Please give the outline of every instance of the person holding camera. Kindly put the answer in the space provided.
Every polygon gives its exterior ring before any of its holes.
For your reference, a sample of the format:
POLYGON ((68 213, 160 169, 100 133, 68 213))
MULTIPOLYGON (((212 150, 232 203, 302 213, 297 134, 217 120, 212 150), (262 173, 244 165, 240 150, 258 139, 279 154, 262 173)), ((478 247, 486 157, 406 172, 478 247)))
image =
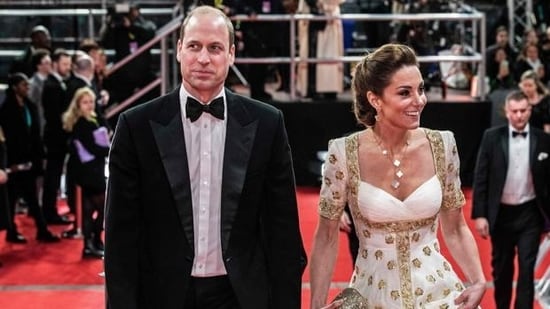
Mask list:
MULTIPOLYGON (((122 6, 118 6, 109 10, 105 24, 100 32, 102 46, 108 49, 114 49, 115 53, 114 62, 120 61, 129 55, 135 52, 155 36, 156 26, 153 22, 146 19, 141 15, 138 4, 132 4, 126 7, 122 6)), ((105 86, 111 94, 112 102, 121 102, 127 99, 136 91, 145 86, 155 78, 155 74, 152 67, 152 56, 149 49, 135 58, 110 76, 105 86)))

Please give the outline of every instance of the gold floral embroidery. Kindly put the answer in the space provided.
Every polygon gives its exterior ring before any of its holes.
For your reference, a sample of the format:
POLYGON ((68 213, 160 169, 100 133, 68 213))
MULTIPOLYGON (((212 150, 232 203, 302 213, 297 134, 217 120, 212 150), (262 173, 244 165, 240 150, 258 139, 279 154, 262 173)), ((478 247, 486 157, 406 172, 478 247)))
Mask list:
POLYGON ((463 285, 460 283, 458 281, 455 285, 456 290, 459 291, 463 291, 464 289, 463 285))
POLYGON ((394 237, 390 234, 385 236, 385 240, 386 244, 393 244, 394 242, 394 237))
POLYGON ((370 231, 366 229, 364 230, 363 231, 363 236, 367 238, 370 238, 371 236, 370 232, 368 232, 370 231))
POLYGON ((335 200, 340 200, 341 196, 341 193, 339 191, 336 191, 332 192, 332 198, 335 200))
POLYGON ((424 293, 423 289, 419 288, 416 288, 415 293, 416 296, 420 296, 424 294, 424 293))
POLYGON ((384 281, 383 279, 379 281, 378 284, 378 289, 381 290, 386 288, 386 284, 385 279, 384 281))
POLYGON ((388 270, 391 270, 395 269, 396 265, 396 262, 393 260, 389 261, 388 260, 387 266, 388 270))
POLYGON ((437 275, 441 278, 445 277, 444 276, 442 271, 438 269, 439 270, 436 270, 437 275))
POLYGON ((426 256, 430 256, 431 254, 431 249, 427 246, 423 248, 423 251, 426 256))
POLYGON ((324 177, 324 182, 327 186, 331 186, 332 184, 332 182, 330 178, 328 177, 324 177))
POLYGON ((337 161, 337 159, 335 155, 333 154, 331 154, 328 159, 328 160, 331 164, 335 164, 337 161))
POLYGON ((331 220, 339 220, 340 217, 344 207, 344 205, 338 205, 332 202, 325 198, 320 198, 319 205, 319 214, 322 216, 331 220))
POLYGON ((447 169, 447 173, 452 173, 454 170, 454 165, 453 163, 449 163, 447 169))
POLYGON ((403 308, 410 309, 414 309, 414 302, 412 282, 412 278, 410 266, 410 239, 408 235, 408 231, 397 232, 396 237, 397 259, 400 281, 400 290, 401 300, 403 308))
POLYGON ((426 302, 428 302, 428 303, 433 301, 433 296, 430 292, 426 297, 426 302))
POLYGON ((436 252, 440 252, 440 248, 438 242, 435 242, 434 244, 434 248, 436 252))
POLYGON ((369 276, 367 282, 368 286, 372 286, 373 282, 373 277, 371 276, 373 275, 369 276))
POLYGON ((420 268, 422 264, 420 260, 418 258, 414 258, 416 259, 413 259, 412 263, 415 267, 420 268))
POLYGON ((383 259, 383 252, 381 250, 377 250, 374 255, 375 255, 376 260, 380 260, 383 259))
POLYGON ((434 276, 432 275, 427 275, 426 278, 427 281, 431 283, 434 283, 436 280, 434 276))
POLYGON ((444 269, 447 271, 451 271, 451 268, 449 264, 445 261, 444 260, 443 265, 444 269))
POLYGON ((335 174, 335 177, 337 180, 341 180, 340 181, 344 179, 345 174, 341 171, 337 171, 335 174))
POLYGON ((368 251, 367 249, 363 249, 361 252, 361 254, 362 258, 367 259, 368 255, 368 251))
POLYGON ((420 238, 420 233, 416 232, 414 232, 412 236, 412 240, 415 242, 418 242, 420 238))
POLYGON ((400 295, 399 296, 399 291, 395 290, 392 290, 390 293, 391 298, 395 301, 395 300, 399 299, 400 295))
POLYGON ((443 295, 446 297, 447 296, 451 293, 451 290, 449 288, 445 288, 443 291, 443 295))
POLYGON ((369 221, 364 218, 361 218, 366 225, 370 228, 383 230, 389 233, 403 232, 408 231, 413 231, 417 230, 422 227, 432 224, 436 221, 437 215, 426 218, 416 220, 406 221, 384 222, 373 222, 369 221))
POLYGON ((438 307, 441 309, 446 309, 450 308, 448 304, 442 304, 438 307))

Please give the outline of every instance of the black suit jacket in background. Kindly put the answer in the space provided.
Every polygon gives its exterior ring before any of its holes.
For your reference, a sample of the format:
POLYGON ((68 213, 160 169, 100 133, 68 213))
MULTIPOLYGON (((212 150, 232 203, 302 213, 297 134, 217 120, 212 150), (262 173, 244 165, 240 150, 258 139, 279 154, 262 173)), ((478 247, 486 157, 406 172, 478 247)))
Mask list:
MULTIPOLYGON (((106 242, 105 261, 107 302, 110 309, 157 308, 184 308, 186 291, 189 285, 194 256, 194 233, 189 171, 180 107, 178 90, 123 113, 119 118, 109 158, 110 174, 107 191, 106 214, 106 242)), ((300 235, 291 155, 282 113, 273 107, 233 93, 226 89, 227 122, 221 200, 221 232, 223 260, 240 306, 244 309, 274 308, 287 309, 300 308, 301 278, 306 258, 300 235)))
POLYGON ((67 109, 70 102, 67 92, 67 86, 65 82, 61 82, 51 74, 47 78, 44 83, 42 95, 42 102, 44 113, 45 122, 44 133, 44 142, 47 152, 57 152, 66 153, 67 149, 68 133, 62 129, 62 115, 67 109))
MULTIPOLYGON (((473 187, 473 200, 472 219, 483 217, 488 219, 491 235, 494 230, 500 207, 502 194, 506 178, 509 158, 509 130, 508 125, 489 129, 484 133, 478 155, 475 171, 473 187)), ((529 130, 529 161, 536 197, 536 202, 543 215, 550 219, 550 136, 538 129, 531 126, 529 130)))

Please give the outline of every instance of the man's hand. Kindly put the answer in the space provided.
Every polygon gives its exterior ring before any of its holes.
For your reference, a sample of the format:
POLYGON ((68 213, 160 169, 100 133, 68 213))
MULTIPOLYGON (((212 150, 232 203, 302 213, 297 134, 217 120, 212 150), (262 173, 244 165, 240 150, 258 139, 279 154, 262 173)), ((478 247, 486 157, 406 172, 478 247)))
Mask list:
POLYGON ((475 228, 479 235, 484 239, 488 238, 489 236, 489 226, 488 222, 486 218, 481 217, 475 219, 475 228))

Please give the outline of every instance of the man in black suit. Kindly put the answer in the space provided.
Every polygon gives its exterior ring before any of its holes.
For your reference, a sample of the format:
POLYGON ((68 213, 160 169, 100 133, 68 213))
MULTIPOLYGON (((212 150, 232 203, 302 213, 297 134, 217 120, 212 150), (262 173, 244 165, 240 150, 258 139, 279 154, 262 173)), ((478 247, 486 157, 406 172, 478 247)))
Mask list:
POLYGON ((548 218, 550 198, 549 194, 550 178, 550 137, 541 130, 528 126, 531 108, 525 95, 517 90, 506 96, 505 109, 508 125, 488 129, 484 134, 481 144, 476 165, 473 188, 473 206, 472 217, 475 221, 476 229, 483 239, 490 236, 492 247, 492 263, 495 292, 496 309, 510 309, 514 272, 514 259, 517 251, 519 270, 516 290, 515 309, 533 308, 534 286, 534 269, 545 218, 548 218))
POLYGON ((68 107, 70 100, 67 93, 67 87, 66 80, 70 75, 72 62, 71 57, 68 52, 62 49, 57 49, 52 56, 53 69, 44 83, 42 95, 42 101, 45 121, 44 132, 44 143, 46 150, 46 167, 44 177, 42 201, 42 206, 45 218, 48 224, 68 224, 71 222, 64 216, 59 216, 57 209, 57 197, 66 157, 68 152, 67 141, 68 143, 68 133, 63 130, 61 117, 68 107))
POLYGON ((107 305, 110 309, 157 308, 238 308, 247 309, 270 308, 300 308, 301 278, 306 259, 300 234, 291 155, 282 113, 270 105, 233 93, 223 86, 235 56, 234 31, 230 20, 218 9, 208 6, 200 6, 192 11, 183 22, 177 46, 177 58, 181 65, 182 85, 171 93, 122 113, 119 118, 110 153, 105 226, 105 264, 107 305))

